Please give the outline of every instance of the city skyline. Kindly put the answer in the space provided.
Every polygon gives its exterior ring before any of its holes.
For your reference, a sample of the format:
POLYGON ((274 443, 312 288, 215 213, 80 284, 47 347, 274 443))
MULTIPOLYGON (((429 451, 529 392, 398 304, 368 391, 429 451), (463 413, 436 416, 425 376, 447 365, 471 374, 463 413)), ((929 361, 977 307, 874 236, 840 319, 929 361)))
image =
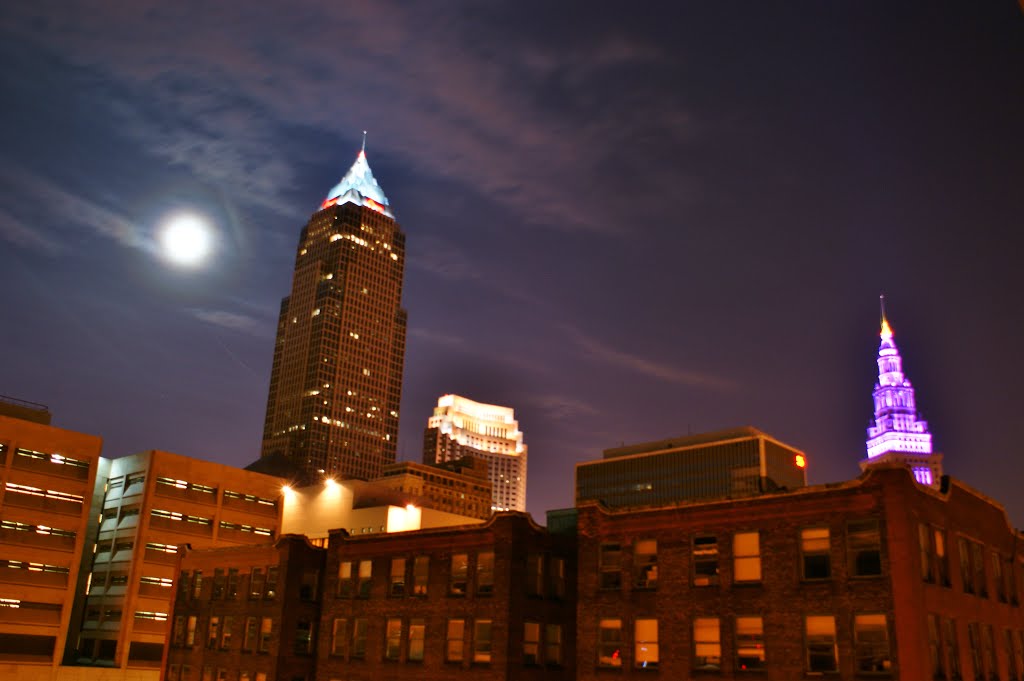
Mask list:
POLYGON ((678 7, 650 17, 524 5, 424 10, 380 3, 339 7, 310 3, 289 14, 229 4, 215 10, 142 3, 116 10, 86 6, 5 8, 0 19, 8 104, 0 114, 0 242, 5 338, 0 393, 50 405, 56 426, 101 435, 108 458, 156 448, 241 467, 258 457, 279 300, 291 276, 297 228, 349 164, 366 128, 374 167, 409 237, 405 300, 409 332, 397 459, 419 460, 424 422, 439 395, 454 393, 515 408, 532 450, 528 508, 538 520, 548 508, 572 505, 572 467, 618 445, 751 424, 806 452, 811 485, 857 475, 877 377, 877 295, 885 292, 899 347, 946 471, 1003 503, 1016 523, 1024 522, 1024 504, 1014 492, 1016 440, 1009 425, 1022 407, 1024 313, 1013 292, 1022 288, 1019 178, 1024 176, 1023 16, 1014 2, 973 7, 746 8, 678 7), (165 263, 153 252, 154 231, 165 217, 182 209, 208 215, 218 235, 210 261, 192 270, 165 263), (343 45, 332 37, 340 24, 352 38, 343 45))

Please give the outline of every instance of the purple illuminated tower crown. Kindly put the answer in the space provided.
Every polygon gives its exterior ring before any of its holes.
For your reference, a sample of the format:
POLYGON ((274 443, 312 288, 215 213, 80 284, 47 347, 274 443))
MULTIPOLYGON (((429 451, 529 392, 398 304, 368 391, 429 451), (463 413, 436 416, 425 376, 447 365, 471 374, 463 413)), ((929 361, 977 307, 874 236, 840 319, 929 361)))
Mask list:
POLYGON ((875 463, 904 463, 912 469, 915 479, 923 485, 938 487, 942 472, 942 455, 933 453, 932 438, 925 421, 920 419, 916 408, 914 389, 902 371, 902 360, 893 338, 893 333, 885 314, 884 297, 881 297, 881 318, 880 343, 877 361, 879 371, 878 380, 873 390, 874 410, 874 424, 868 428, 866 445, 867 459, 861 462, 862 468, 875 463))

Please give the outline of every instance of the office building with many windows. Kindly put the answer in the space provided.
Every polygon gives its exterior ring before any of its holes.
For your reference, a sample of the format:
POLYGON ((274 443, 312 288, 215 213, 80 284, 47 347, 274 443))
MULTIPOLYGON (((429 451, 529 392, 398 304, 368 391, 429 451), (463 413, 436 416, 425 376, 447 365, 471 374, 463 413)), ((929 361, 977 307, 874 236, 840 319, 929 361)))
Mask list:
POLYGON ((406 238, 367 162, 364 146, 350 170, 332 190, 301 232, 296 254, 291 294, 282 300, 273 356, 261 456, 283 455, 306 470, 362 479, 377 477, 384 465, 395 462, 406 333, 406 313, 401 305, 406 238))

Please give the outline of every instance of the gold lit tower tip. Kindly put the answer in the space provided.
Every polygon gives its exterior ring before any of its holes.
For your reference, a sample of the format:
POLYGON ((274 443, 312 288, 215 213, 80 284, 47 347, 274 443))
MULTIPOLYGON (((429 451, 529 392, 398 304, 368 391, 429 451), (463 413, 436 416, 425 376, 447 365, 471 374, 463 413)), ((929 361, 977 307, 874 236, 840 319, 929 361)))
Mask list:
POLYGON ((887 341, 892 339, 893 333, 886 317, 885 310, 884 294, 879 296, 880 301, 881 319, 881 326, 880 335, 881 339, 887 341))

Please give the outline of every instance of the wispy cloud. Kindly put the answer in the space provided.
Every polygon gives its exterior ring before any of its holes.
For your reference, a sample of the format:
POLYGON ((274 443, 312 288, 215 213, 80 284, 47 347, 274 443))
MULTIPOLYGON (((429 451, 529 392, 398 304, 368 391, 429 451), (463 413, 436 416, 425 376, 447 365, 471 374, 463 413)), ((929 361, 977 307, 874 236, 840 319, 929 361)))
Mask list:
POLYGON ((196 308, 187 310, 191 315, 204 322, 230 330, 257 336, 269 336, 272 330, 259 320, 249 316, 226 311, 196 308))
POLYGON ((529 401, 544 411, 546 417, 557 420, 561 420, 598 413, 598 409, 585 401, 569 396, 558 394, 542 394, 529 397, 529 401))
POLYGON ((420 327, 410 327, 409 334, 418 339, 428 343, 447 347, 460 349, 468 347, 464 338, 452 335, 434 331, 420 327))
POLYGON ((417 241, 417 251, 414 257, 408 259, 410 266, 430 273, 448 281, 459 281, 476 280, 481 278, 481 273, 470 257, 457 247, 437 238, 427 237, 417 241))
POLYGON ((30 226, 7 211, 0 207, 0 240, 6 241, 11 244, 47 255, 53 256, 62 252, 65 248, 56 240, 51 238, 36 228, 30 226))
POLYGON ((561 329, 577 347, 584 351, 589 358, 610 364, 664 381, 688 386, 705 388, 721 392, 732 390, 735 385, 729 379, 703 372, 679 367, 675 365, 616 349, 568 324, 562 324, 561 329))
MULTIPOLYGON (((4 200, 23 206, 26 213, 35 212, 32 218, 34 224, 31 230, 36 236, 36 240, 27 242, 23 245, 40 247, 44 243, 56 245, 54 234, 67 231, 68 226, 77 226, 87 228, 96 235, 113 240, 124 246, 145 250, 153 250, 152 241, 145 236, 137 226, 116 211, 83 197, 56 183, 22 168, 16 168, 9 163, 0 161, 0 181, 4 200), (33 207, 45 207, 45 213, 41 212, 33 207)), ((26 220, 11 219, 4 230, 9 236, 24 233, 26 220)), ((50 252, 57 253, 52 246, 50 252)))
MULTIPOLYGON (((15 7, 2 23, 8 34, 53 50, 147 101, 148 110, 131 107, 119 118, 154 153, 203 177, 251 194, 251 200, 280 208, 282 190, 291 186, 295 168, 281 157, 289 129, 317 129, 328 146, 341 136, 351 139, 372 120, 375 131, 371 154, 385 151, 416 173, 453 182, 517 213, 522 221, 545 228, 623 234, 642 222, 645 206, 666 200, 661 188, 672 187, 671 200, 678 202, 690 180, 674 163, 650 169, 644 156, 678 156, 694 125, 678 92, 643 91, 639 75, 670 62, 668 54, 625 30, 579 24, 570 39, 553 41, 541 33, 526 39, 513 23, 535 18, 510 10, 471 13, 458 4, 439 8, 378 0, 331 3, 297 2, 284 11, 242 3, 176 3, 140 0, 103 11, 86 2, 15 7), (594 191, 612 174, 616 179, 616 191, 594 191), (333 39, 337 25, 346 25, 346 41, 333 39), (594 101, 594 91, 617 93, 594 101), (611 105, 612 100, 631 102, 629 106, 611 105)), ((338 158, 339 172, 347 160, 342 150, 323 148, 321 155, 338 158)))

